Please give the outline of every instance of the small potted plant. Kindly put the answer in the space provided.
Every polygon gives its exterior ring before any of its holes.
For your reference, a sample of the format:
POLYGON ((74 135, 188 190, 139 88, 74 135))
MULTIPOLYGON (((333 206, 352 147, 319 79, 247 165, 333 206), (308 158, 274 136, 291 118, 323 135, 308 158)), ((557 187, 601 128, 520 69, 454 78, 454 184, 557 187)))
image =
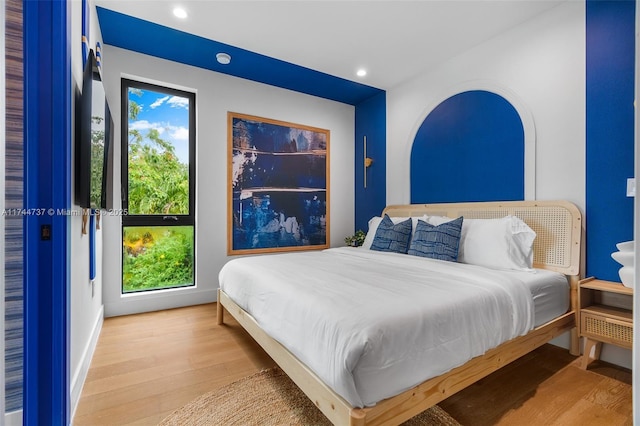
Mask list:
POLYGON ((365 232, 361 230, 357 230, 352 236, 349 236, 345 238, 345 243, 349 246, 354 247, 358 247, 362 245, 364 241, 366 236, 365 232))

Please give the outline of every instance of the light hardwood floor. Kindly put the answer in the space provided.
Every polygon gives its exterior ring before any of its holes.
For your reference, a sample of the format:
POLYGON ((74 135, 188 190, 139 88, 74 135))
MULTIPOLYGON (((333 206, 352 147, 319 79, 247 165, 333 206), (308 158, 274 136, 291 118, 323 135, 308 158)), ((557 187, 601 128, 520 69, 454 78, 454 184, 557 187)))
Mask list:
MULTIPOLYGON (((174 410, 200 395, 275 364, 229 315, 225 315, 225 326, 216 326, 216 304, 209 304, 185 308, 106 319, 73 421, 74 425, 155 425, 174 410)), ((631 390, 631 372, 596 361, 587 371, 580 370, 578 360, 563 349, 546 345, 439 404, 463 425, 632 425, 631 390)))

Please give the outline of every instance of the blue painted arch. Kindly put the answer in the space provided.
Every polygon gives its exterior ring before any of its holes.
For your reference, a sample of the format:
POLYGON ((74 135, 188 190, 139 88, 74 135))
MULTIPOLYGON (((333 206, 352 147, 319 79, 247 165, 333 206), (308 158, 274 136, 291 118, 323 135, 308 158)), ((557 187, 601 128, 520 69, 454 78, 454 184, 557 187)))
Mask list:
POLYGON ((410 169, 411 203, 521 200, 525 198, 525 132, 522 120, 516 108, 502 96, 485 90, 469 90, 450 97, 442 102, 429 113, 416 133, 411 150, 410 169))

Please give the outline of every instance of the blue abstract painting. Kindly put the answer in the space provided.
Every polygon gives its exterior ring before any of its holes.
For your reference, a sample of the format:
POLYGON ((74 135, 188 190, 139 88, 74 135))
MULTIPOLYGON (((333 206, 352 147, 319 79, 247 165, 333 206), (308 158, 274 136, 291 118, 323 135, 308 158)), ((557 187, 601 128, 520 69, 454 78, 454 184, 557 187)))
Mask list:
POLYGON ((321 129, 264 118, 234 113, 228 113, 229 162, 229 196, 228 253, 235 254, 328 248, 329 222, 329 199, 328 176, 329 130, 321 129))

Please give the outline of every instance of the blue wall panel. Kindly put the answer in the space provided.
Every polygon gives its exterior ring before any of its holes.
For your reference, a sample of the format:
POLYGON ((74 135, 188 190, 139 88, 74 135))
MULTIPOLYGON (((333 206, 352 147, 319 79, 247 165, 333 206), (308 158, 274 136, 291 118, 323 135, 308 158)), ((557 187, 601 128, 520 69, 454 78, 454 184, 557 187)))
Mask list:
POLYGON ((69 386, 69 244, 68 216, 54 214, 60 209, 68 210, 71 206, 71 75, 70 35, 68 29, 68 4, 66 0, 52 1, 24 1, 24 47, 25 107, 24 114, 25 146, 24 209, 44 209, 45 215, 25 215, 24 220, 24 334, 24 393, 23 424, 28 425, 68 425, 70 421, 69 386), (45 226, 49 227, 48 238, 41 238, 45 226))
POLYGON ((411 156, 411 203, 524 200, 524 132, 522 122, 515 108, 501 96, 487 91, 468 91, 450 97, 435 108, 425 119, 414 139, 411 156))
POLYGON ((368 228, 368 220, 374 216, 379 216, 386 204, 386 93, 383 92, 357 105, 355 109, 355 217, 355 230, 362 230, 366 232, 368 228), (364 185, 364 136, 367 136, 367 156, 373 159, 373 164, 366 170, 366 189, 364 185))
POLYGON ((618 270, 620 266, 609 255, 616 250, 615 243, 633 239, 633 199, 626 196, 626 179, 634 176, 634 117, 635 1, 587 1, 586 6, 586 213, 586 275, 619 282, 618 270))

